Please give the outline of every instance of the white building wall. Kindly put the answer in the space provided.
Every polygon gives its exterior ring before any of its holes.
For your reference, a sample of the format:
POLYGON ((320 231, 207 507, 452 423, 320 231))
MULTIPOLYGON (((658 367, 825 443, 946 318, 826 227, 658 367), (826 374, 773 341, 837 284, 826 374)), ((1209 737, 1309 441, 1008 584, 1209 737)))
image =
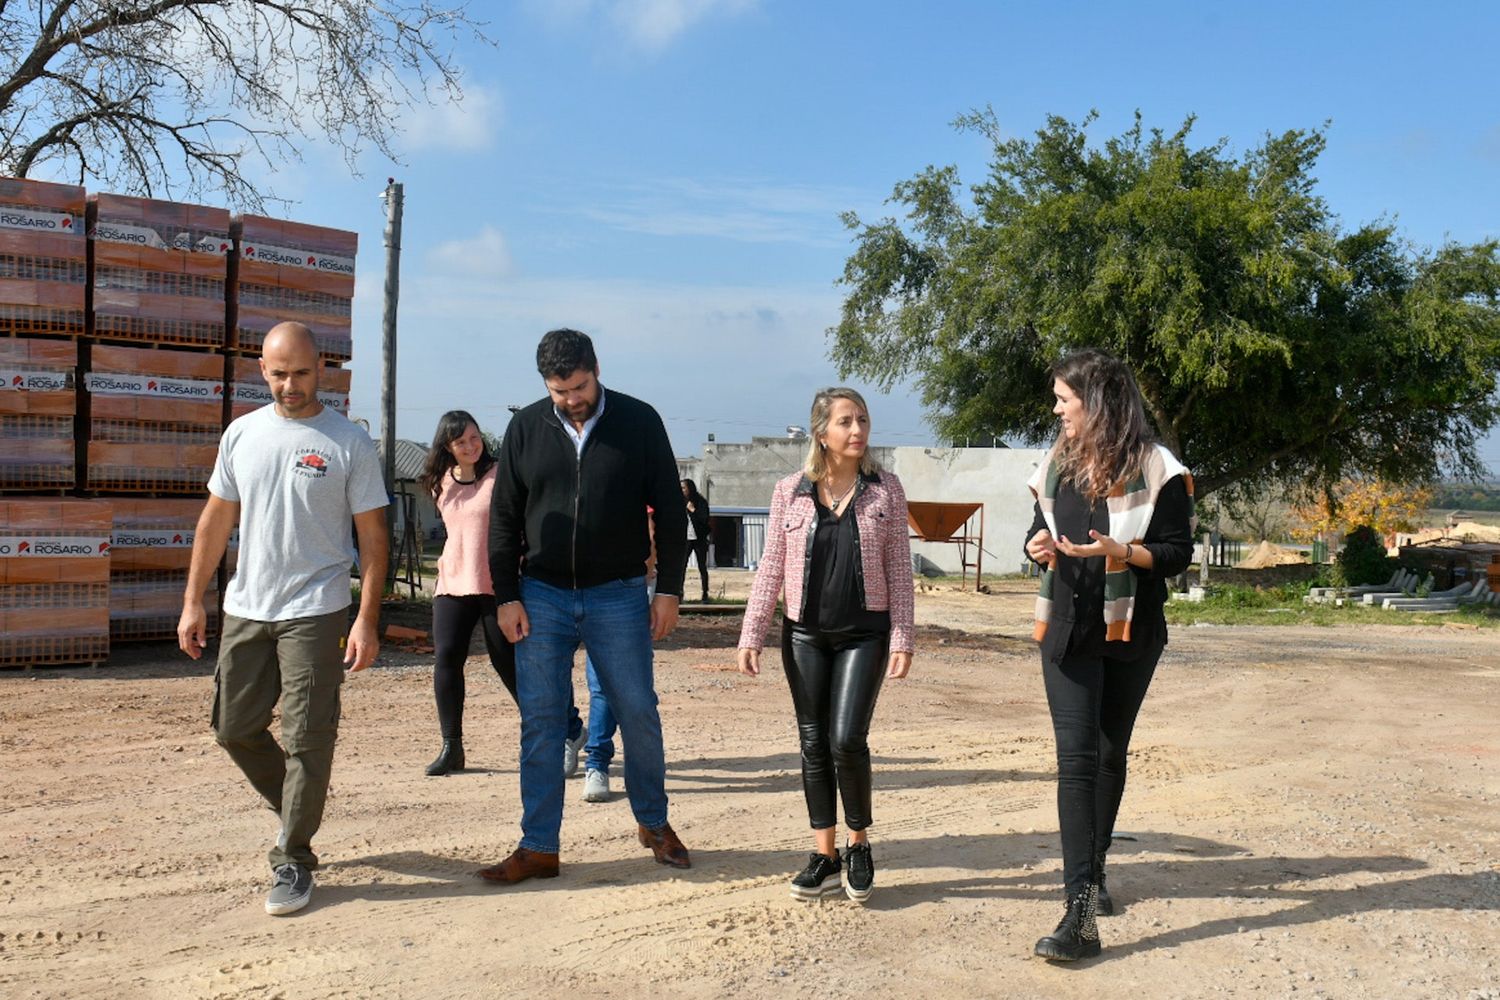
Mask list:
MULTIPOLYGON (((1034 501, 1025 483, 1046 454, 1046 449, 897 447, 888 466, 901 480, 909 501, 948 502, 980 502, 985 504, 983 571, 990 573, 1015 573, 1021 568, 1023 538, 1032 521, 1034 501)), ((961 571, 959 549, 955 544, 913 542, 913 551, 946 572, 957 574, 961 571)))

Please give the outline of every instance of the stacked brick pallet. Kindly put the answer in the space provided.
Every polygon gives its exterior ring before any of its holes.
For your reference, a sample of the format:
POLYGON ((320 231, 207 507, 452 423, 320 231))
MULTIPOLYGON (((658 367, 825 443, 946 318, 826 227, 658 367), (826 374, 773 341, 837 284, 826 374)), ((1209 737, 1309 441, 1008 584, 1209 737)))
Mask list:
POLYGON ((352 358, 352 330, 351 307, 354 290, 354 260, 357 249, 357 235, 349 232, 246 215, 236 221, 237 270, 232 289, 231 310, 235 317, 234 348, 247 355, 258 355, 266 333, 275 323, 293 319, 305 324, 314 332, 323 360, 339 365, 352 358))
POLYGON ((108 656, 110 633, 109 611, 111 504, 97 500, 49 499, 0 499, 0 665, 22 665, 103 661, 108 656))
MULTIPOLYGON (((204 504, 198 499, 111 499, 112 525, 109 586, 109 629, 112 640, 152 639, 174 636, 181 610, 183 594, 195 529, 204 504)), ((206 600, 211 634, 217 630, 216 582, 212 582, 206 600)))
POLYGON ((221 209, 102 194, 85 199, 82 188, 0 178, 0 463, 0 667, 104 660, 111 640, 173 638, 196 525, 225 421, 271 401, 256 361, 266 333, 274 323, 295 318, 313 328, 327 368, 318 390, 324 404, 347 415, 350 356, 355 234, 254 217, 237 220, 221 209))
POLYGON ((86 272, 85 193, 81 187, 0 178, 0 337, 0 376, 0 490, 43 490, 72 488, 75 480, 74 427, 77 399, 74 375, 78 360, 75 340, 50 340, 46 337, 77 338, 85 333, 86 272))

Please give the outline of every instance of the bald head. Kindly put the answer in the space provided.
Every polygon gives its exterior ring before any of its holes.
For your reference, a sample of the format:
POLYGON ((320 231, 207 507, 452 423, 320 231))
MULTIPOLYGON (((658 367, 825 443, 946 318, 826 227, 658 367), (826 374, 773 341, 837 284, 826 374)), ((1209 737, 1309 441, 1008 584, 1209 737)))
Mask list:
POLYGON ((264 340, 262 351, 263 355, 288 352, 306 352, 315 358, 318 353, 316 339, 310 328, 300 322, 289 321, 276 324, 267 334, 264 340))
POLYGON ((260 362, 262 373, 271 391, 278 413, 289 418, 298 419, 315 416, 323 409, 316 396, 318 377, 322 366, 314 336, 308 327, 298 322, 283 322, 272 328, 265 337, 260 362))

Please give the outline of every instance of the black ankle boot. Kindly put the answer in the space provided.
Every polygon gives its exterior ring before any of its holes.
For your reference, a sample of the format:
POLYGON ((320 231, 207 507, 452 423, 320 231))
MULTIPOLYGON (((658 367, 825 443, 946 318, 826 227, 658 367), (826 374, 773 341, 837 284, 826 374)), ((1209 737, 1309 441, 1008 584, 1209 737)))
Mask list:
POLYGON ((1097 886, 1097 894, 1096 913, 1101 916, 1112 916, 1115 912, 1114 904, 1107 890, 1104 867, 1105 856, 1101 854, 1095 857, 1095 878, 1097 886))
POLYGON ((1091 886, 1069 899, 1065 915, 1052 934, 1039 940, 1034 949, 1035 956, 1054 961, 1074 961, 1099 955, 1101 947, 1096 921, 1098 886, 1091 886))
POLYGON ((442 776, 454 771, 461 771, 465 765, 465 755, 461 739, 444 739, 440 753, 434 761, 427 766, 425 773, 429 776, 442 776))

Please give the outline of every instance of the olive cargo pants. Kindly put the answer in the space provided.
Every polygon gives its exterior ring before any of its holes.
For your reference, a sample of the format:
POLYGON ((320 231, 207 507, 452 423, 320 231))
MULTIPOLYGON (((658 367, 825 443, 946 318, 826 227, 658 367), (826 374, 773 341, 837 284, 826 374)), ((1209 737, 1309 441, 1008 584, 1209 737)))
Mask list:
POLYGON ((272 867, 292 861, 314 869, 319 861, 309 845, 322 820, 329 785, 340 711, 340 689, 344 676, 341 645, 350 625, 347 608, 327 615, 276 622, 261 622, 225 615, 216 672, 212 723, 217 739, 272 810, 282 818, 282 835, 267 856, 272 867), (281 744, 269 732, 277 701, 281 703, 281 744))

